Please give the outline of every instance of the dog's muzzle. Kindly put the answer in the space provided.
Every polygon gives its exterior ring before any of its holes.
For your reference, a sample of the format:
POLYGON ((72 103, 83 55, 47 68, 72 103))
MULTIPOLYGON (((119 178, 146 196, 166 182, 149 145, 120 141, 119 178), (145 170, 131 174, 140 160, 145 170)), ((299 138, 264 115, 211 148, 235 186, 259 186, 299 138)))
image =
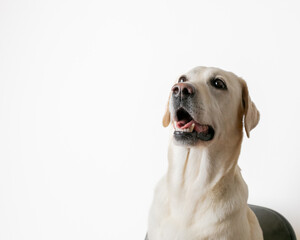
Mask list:
POLYGON ((177 141, 184 144, 189 145, 195 145, 199 140, 204 141, 209 141, 213 139, 214 135, 214 130, 211 126, 206 124, 202 124, 193 119, 193 118, 187 109, 189 109, 192 104, 193 106, 193 98, 196 93, 195 88, 189 83, 178 83, 173 86, 172 90, 172 94, 173 108, 178 110, 175 110, 175 114, 173 118, 174 136, 177 141))

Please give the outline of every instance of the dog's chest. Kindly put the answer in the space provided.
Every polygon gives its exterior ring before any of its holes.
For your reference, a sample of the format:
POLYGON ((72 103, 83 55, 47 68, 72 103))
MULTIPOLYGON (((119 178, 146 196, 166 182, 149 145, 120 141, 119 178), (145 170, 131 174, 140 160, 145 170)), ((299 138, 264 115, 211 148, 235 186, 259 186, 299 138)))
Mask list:
POLYGON ((210 211, 203 211, 201 214, 201 210, 191 215, 184 211, 184 209, 173 211, 172 215, 167 216, 163 216, 158 220, 154 231, 149 231, 149 240, 208 240, 210 236, 214 236, 216 234, 215 223, 217 222, 213 215, 210 211))
POLYGON ((236 209, 245 201, 246 193, 243 185, 239 181, 231 183, 229 189, 220 189, 215 192, 210 190, 204 191, 196 182, 187 184, 188 188, 183 187, 179 185, 169 185, 165 177, 158 185, 155 194, 153 204, 151 208, 149 219, 149 240, 194 240, 215 239, 235 239, 234 234, 241 231, 241 226, 246 226, 244 216, 236 213, 236 209), (239 195, 235 194, 238 189, 239 195))
POLYGON ((149 220, 149 240, 190 240, 195 239, 199 240, 204 239, 216 230, 213 227, 218 220, 215 213, 213 213, 210 204, 209 199, 201 199, 201 194, 193 191, 192 184, 188 190, 184 188, 172 189, 171 194, 169 188, 163 180, 158 186, 156 191, 152 208, 150 212, 151 214, 149 220))

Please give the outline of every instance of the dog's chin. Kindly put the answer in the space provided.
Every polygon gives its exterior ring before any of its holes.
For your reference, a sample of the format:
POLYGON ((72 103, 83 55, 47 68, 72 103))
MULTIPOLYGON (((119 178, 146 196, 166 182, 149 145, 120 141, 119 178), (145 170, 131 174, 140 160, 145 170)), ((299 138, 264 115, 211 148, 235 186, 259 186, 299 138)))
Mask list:
POLYGON ((190 146, 194 146, 199 145, 206 144, 213 140, 215 133, 214 129, 210 126, 208 126, 208 130, 204 132, 195 132, 197 131, 189 132, 179 131, 175 130, 173 134, 175 141, 176 145, 190 146))

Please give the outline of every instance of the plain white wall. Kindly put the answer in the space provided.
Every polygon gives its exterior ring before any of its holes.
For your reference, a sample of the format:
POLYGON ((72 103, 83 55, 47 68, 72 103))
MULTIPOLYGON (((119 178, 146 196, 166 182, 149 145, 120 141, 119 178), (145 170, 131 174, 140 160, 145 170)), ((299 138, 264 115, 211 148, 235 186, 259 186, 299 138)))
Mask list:
POLYGON ((300 149, 299 145, 300 121, 299 71, 300 41, 299 27, 300 23, 299 1, 75 1, 67 0, 41 1, 1 0, 0 5, 0 240, 21 239, 143 239, 147 229, 147 217, 155 184, 166 171, 168 130, 161 127, 161 120, 168 94, 175 78, 191 68, 200 65, 221 67, 242 76, 248 83, 251 97, 261 112, 261 121, 249 140, 245 138, 239 164, 250 191, 249 202, 275 209, 284 215, 291 223, 300 238, 300 195, 299 188, 300 149))

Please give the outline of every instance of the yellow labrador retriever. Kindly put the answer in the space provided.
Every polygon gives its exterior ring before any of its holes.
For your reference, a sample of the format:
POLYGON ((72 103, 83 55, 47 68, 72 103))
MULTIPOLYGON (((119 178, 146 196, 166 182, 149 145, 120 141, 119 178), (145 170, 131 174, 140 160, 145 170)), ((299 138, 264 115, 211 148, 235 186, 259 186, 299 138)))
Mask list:
POLYGON ((172 87, 162 125, 166 127, 171 123, 173 129, 168 152, 168 170, 166 174, 157 185, 149 216, 148 235, 148 240, 263 240, 262 232, 256 217, 247 205, 248 191, 247 186, 242 177, 237 163, 240 152, 243 135, 243 124, 248 138, 252 129, 259 123, 259 113, 249 96, 246 82, 232 73, 216 68, 196 67, 179 78, 177 83, 172 87))

